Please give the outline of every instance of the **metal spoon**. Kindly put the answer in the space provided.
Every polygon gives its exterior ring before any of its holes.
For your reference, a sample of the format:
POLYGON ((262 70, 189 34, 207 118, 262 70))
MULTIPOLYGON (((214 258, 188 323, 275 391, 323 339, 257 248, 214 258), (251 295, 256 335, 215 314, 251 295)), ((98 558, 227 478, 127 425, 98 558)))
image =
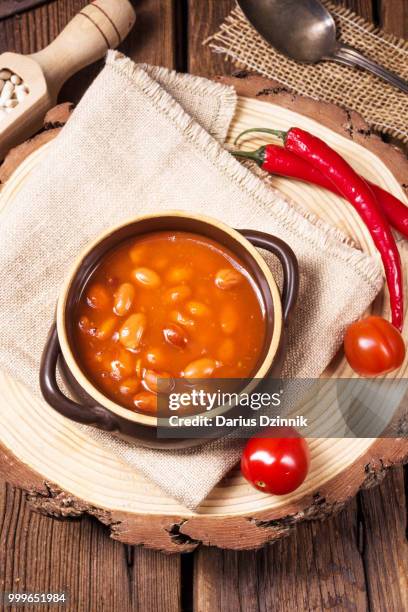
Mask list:
POLYGON ((336 26, 333 18, 327 9, 317 0, 238 0, 238 3, 248 20, 269 44, 276 48, 280 52, 297 61, 315 63, 321 60, 330 60, 350 66, 359 66, 367 70, 403 91, 408 93, 408 82, 363 55, 357 50, 336 39, 336 26))

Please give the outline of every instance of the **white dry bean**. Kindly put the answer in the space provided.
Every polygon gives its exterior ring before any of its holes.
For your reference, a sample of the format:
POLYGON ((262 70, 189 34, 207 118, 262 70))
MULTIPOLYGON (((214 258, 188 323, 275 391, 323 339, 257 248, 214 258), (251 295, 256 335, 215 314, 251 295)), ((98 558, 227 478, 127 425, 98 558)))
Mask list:
POLYGON ((11 82, 12 81, 8 81, 4 84, 1 96, 1 100, 3 104, 13 96, 15 87, 14 86, 11 82))
POLYGON ((7 117, 7 115, 25 99, 29 92, 27 85, 23 81, 21 77, 7 69, 0 69, 0 119, 7 117))
POLYGON ((0 98, 0 107, 4 109, 5 108, 7 103, 11 98, 11 96, 7 95, 1 95, 0 98))
POLYGON ((15 94, 18 102, 20 102, 24 100, 24 99, 28 94, 28 89, 26 85, 22 84, 15 87, 15 94))
POLYGON ((8 108, 13 108, 18 104, 18 100, 14 99, 16 98, 12 98, 8 100, 7 100, 5 104, 5 107, 8 108))

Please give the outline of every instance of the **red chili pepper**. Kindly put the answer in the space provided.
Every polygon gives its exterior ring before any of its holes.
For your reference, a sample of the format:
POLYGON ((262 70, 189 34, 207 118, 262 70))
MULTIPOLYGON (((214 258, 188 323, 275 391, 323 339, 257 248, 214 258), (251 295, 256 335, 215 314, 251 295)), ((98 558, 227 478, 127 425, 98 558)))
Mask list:
MULTIPOLYGON (((255 151, 248 152, 244 151, 235 151, 231 153, 235 156, 246 158, 253 160, 263 169, 272 174, 293 178, 320 186, 342 197, 342 195, 333 182, 308 162, 298 156, 290 151, 274 144, 269 144, 259 148, 255 151)), ((379 186, 365 179, 364 180, 368 183, 385 215, 392 226, 402 234, 408 238, 408 207, 399 199, 379 186)))
POLYGON ((353 205, 365 223, 382 258, 390 296, 390 301, 393 325, 401 332, 403 323, 403 287, 401 262, 397 246, 389 225, 370 187, 338 153, 332 149, 322 140, 299 128, 291 128, 288 132, 265 129, 257 129, 247 130, 238 136, 236 140, 244 134, 253 131, 260 131, 270 133, 282 139, 286 150, 290 151, 310 164, 332 182, 339 193, 353 205))

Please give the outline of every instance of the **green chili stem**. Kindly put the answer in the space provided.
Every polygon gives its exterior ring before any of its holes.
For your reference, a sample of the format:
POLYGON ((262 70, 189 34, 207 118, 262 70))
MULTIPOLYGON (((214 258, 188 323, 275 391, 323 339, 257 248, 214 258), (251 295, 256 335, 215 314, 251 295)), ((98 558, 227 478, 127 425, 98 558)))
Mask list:
POLYGON ((286 131, 270 129, 266 128, 252 128, 244 131, 239 134, 236 138, 234 142, 235 146, 236 145, 238 141, 243 135, 254 132, 259 132, 268 133, 276 136, 282 140, 284 141, 286 137, 287 133, 286 131))
POLYGON ((264 154, 265 147, 260 147, 260 148, 254 151, 243 151, 239 150, 230 152, 234 155, 234 156, 253 160, 254 161, 259 165, 261 166, 264 162, 265 155, 264 154))

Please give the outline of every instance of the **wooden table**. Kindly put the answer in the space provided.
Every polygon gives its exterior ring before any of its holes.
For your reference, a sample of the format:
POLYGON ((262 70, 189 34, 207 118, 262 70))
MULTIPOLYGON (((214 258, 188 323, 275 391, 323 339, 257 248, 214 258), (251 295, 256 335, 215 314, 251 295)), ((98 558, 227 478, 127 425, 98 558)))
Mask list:
MULTIPOLYGON (((323 610, 392 611, 401 612, 408 609, 408 547, 406 535, 407 505, 403 467, 391 471, 379 486, 362 492, 338 516, 323 523, 305 522, 290 537, 264 549, 252 552, 231 552, 208 548, 198 549, 194 554, 168 556, 137 547, 130 547, 109 539, 103 527, 89 517, 73 521, 58 521, 32 512, 24 494, 4 483, 0 483, 0 590, 51 591, 67 590, 70 594, 68 609, 75 611, 113 611, 142 610, 146 612, 192 610, 199 612, 323 610)), ((137 26, 123 46, 123 51, 134 59, 207 76, 232 72, 233 67, 201 45, 202 41, 213 32, 234 4, 233 0, 141 0, 134 3, 138 14, 137 26)), ((71 17, 87 3, 83 0, 57 0, 41 6, 40 0, 1 0, 0 13, 31 6, 27 11, 0 21, 0 53, 6 49, 29 54, 48 44, 71 17)), ((346 0, 341 2, 375 23, 400 36, 408 37, 408 0, 346 0)), ((100 65, 89 68, 73 78, 64 88, 60 99, 78 100, 99 69, 100 65)))

